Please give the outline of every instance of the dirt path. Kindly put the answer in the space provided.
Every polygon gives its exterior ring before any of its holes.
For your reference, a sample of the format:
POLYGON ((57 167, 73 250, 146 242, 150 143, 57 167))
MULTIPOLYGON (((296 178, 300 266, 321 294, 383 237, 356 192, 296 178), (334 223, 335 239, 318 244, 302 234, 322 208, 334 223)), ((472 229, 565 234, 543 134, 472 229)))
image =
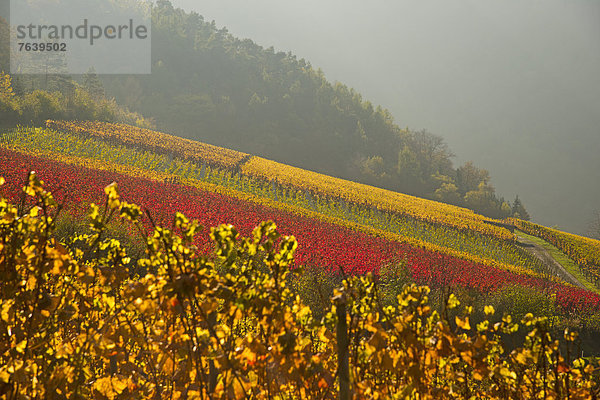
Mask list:
POLYGON ((525 250, 529 252, 537 258, 543 263, 551 268, 561 278, 567 282, 579 287, 587 290, 587 288, 582 284, 568 271, 558 262, 553 258, 551 256, 546 249, 539 245, 522 236, 517 233, 518 240, 525 250))

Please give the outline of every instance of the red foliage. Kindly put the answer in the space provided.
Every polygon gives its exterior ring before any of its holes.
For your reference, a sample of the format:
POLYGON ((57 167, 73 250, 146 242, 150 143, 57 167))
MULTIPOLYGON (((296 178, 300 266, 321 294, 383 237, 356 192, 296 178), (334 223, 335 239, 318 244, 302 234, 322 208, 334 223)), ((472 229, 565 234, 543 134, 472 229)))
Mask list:
MULTIPOLYGON (((382 264, 405 259, 414 280, 420 283, 436 286, 458 286, 475 289, 484 293, 512 285, 526 286, 556 294, 557 303, 569 310, 600 309, 600 296, 591 292, 551 282, 544 279, 511 272, 371 236, 340 226, 304 217, 269 207, 178 184, 155 181, 102 170, 98 170, 65 164, 0 148, 0 175, 6 178, 7 184, 0 188, 0 194, 16 201, 29 171, 34 169, 59 201, 71 207, 90 202, 104 203, 104 187, 114 181, 118 183, 120 194, 125 201, 135 203, 148 209, 157 223, 169 225, 175 212, 179 211, 191 218, 197 219, 206 227, 232 222, 243 236, 248 236, 256 225, 265 220, 274 220, 281 234, 295 236, 299 243, 296 259, 296 265, 317 266, 334 271, 342 269, 347 273, 360 274, 372 271, 376 272, 382 264)), ((209 244, 208 229, 198 236, 198 245, 205 248, 209 244)))

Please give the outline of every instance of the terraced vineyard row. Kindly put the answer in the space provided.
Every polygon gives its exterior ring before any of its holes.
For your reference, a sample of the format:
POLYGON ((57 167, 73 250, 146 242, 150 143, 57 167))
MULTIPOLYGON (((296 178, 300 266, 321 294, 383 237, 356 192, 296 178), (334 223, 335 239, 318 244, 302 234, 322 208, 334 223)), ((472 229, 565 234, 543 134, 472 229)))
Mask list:
POLYGON ((81 122, 55 121, 48 120, 46 124, 48 128, 64 132, 75 133, 87 137, 97 137, 115 143, 128 145, 159 153, 175 155, 186 160, 192 160, 210 165, 226 168, 234 168, 249 155, 244 153, 158 132, 122 124, 117 124, 92 121, 81 122))
POLYGON ((488 219, 467 209, 403 194, 325 175, 279 163, 258 157, 253 157, 242 165, 242 172, 248 175, 268 180, 272 179, 283 185, 371 207, 388 212, 392 212, 431 223, 445 225, 456 229, 473 231, 511 241, 515 237, 505 229, 485 223, 488 219))
MULTIPOLYGON (((303 216, 265 204, 260 204, 212 191, 122 174, 108 170, 86 168, 9 150, 0 149, 0 175, 6 178, 7 184, 2 187, 2 194, 14 200, 18 199, 24 176, 33 168, 46 183, 47 187, 57 193, 60 201, 73 206, 90 201, 103 202, 104 186, 113 181, 118 181, 121 194, 124 200, 142 205, 150 210, 157 220, 168 224, 174 210, 179 210, 190 217, 199 219, 204 226, 214 226, 235 220, 236 226, 242 234, 249 235, 254 227, 263 220, 272 219, 277 223, 282 234, 295 234, 300 246, 296 256, 297 265, 314 266, 335 271, 341 268, 350 273, 363 273, 369 271, 377 271, 379 266, 404 260, 414 280, 436 286, 458 286, 474 289, 483 293, 488 293, 516 285, 544 292, 555 297, 556 304, 567 311, 597 309, 600 305, 600 296, 586 291, 530 274, 513 272, 490 266, 457 258, 421 247, 395 241, 385 235, 377 236, 352 224, 336 224, 326 218, 320 219, 314 215, 303 216)), ((199 236, 197 246, 205 248, 209 245, 208 234, 199 236)))
POLYGON ((512 242, 466 230, 457 230, 441 224, 431 224, 422 220, 387 212, 374 208, 303 191, 234 173, 229 170, 203 166, 188 160, 183 160, 165 155, 121 145, 108 143, 95 137, 86 138, 75 134, 37 128, 39 129, 22 129, 13 135, 10 145, 16 148, 40 155, 50 155, 53 159, 58 154, 83 158, 88 164, 93 160, 131 166, 145 170, 174 175, 178 178, 210 183, 254 195, 263 199, 267 198, 342 220, 350 221, 410 238, 417 244, 427 243, 445 251, 452 250, 454 254, 462 254, 461 258, 466 258, 486 263, 495 262, 506 265, 512 265, 535 271, 542 271, 543 267, 539 262, 512 242))

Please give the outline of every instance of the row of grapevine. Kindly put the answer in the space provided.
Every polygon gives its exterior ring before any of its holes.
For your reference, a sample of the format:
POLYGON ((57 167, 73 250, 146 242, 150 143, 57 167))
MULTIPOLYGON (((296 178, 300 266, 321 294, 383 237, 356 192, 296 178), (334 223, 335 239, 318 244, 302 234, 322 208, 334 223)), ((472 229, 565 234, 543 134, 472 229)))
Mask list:
POLYGON ((472 231, 506 240, 513 240, 513 236, 508 230, 485 223, 488 219, 467 209, 403 194, 325 175, 279 163, 258 157, 253 157, 242 165, 242 172, 251 176, 268 180, 272 179, 283 185, 347 201, 353 203, 361 204, 388 212, 392 212, 431 223, 449 226, 455 229, 472 231))
POLYGON ((271 184, 226 170, 199 166, 194 163, 120 145, 111 145, 95 138, 82 138, 72 134, 45 129, 21 130, 18 138, 11 143, 12 147, 53 158, 58 154, 68 155, 69 158, 78 157, 85 159, 84 166, 93 160, 131 166, 154 173, 163 173, 183 179, 210 183, 254 195, 261 199, 270 199, 341 220, 349 221, 392 233, 402 237, 404 242, 408 238, 412 239, 411 244, 422 245, 469 260, 490 264, 498 263, 506 269, 508 264, 535 271, 541 271, 544 266, 512 242, 466 230, 455 230, 443 225, 429 224, 421 220, 400 216, 375 209, 317 195, 307 196, 305 192, 271 184))
POLYGON ((47 121, 47 127, 62 131, 103 138, 157 152, 168 152, 184 159, 189 159, 233 170, 241 169, 242 173, 267 181, 275 180, 280 184, 299 190, 315 193, 357 204, 361 204, 381 210, 396 213, 435 224, 446 225, 456 229, 476 231, 486 235, 490 235, 506 240, 513 240, 514 236, 505 229, 485 223, 486 218, 467 209, 411 196, 345 180, 278 163, 258 157, 251 157, 246 154, 164 134, 125 125, 96 122, 88 122, 47 121))
POLYGON ((600 289, 600 241, 593 239, 561 231, 530 222, 517 219, 508 220, 519 229, 531 235, 539 237, 549 242, 558 248, 579 265, 581 271, 586 277, 594 282, 600 289))
MULTIPOLYGON (((320 218, 313 214, 299 215, 288 210, 274 207, 272 201, 264 200, 261 204, 238 197, 221 194, 228 189, 207 190, 122 174, 106 170, 91 169, 7 150, 0 150, 0 173, 8 182, 2 189, 3 194, 16 200, 28 170, 34 169, 50 189, 56 189, 58 201, 75 205, 89 201, 102 202, 104 187, 113 181, 117 181, 124 199, 141 205, 149 209, 156 222, 170 224, 174 209, 180 210, 187 216, 198 219, 203 226, 215 226, 235 220, 239 231, 248 236, 255 226, 264 220, 274 220, 283 234, 295 235, 299 243, 296 259, 297 265, 314 266, 332 271, 344 270, 348 273, 361 274, 372 271, 376 272, 383 265, 405 261, 412 276, 416 281, 437 286, 457 286, 474 289, 483 293, 490 293, 506 287, 515 285, 532 288, 555 296, 557 305, 567 310, 597 309, 600 305, 600 296, 589 292, 531 274, 521 273, 459 258, 416 245, 395 241, 395 235, 341 221, 337 224, 328 217, 320 218)), ((210 242, 207 234, 198 236, 197 246, 207 252, 210 242)))
POLYGON ((116 143, 132 146, 155 152, 175 155, 183 159, 188 159, 205 164, 227 168, 234 168, 248 156, 247 154, 179 137, 128 125, 94 121, 76 122, 48 120, 46 124, 49 129, 79 134, 85 137, 96 137, 116 143))
POLYGON ((210 256, 204 257, 192 243, 197 226, 179 213, 175 216, 177 231, 154 225, 148 237, 138 237, 148 248, 140 262, 152 272, 138 278, 130 269, 125 250, 106 230, 111 219, 143 231, 139 206, 123 202, 114 183, 104 189, 103 207, 90 213, 92 231, 58 247, 53 234, 55 201, 35 174, 30 174, 20 194, 27 197, 29 206, 15 206, 0 198, 0 352, 0 394, 6 399, 249 399, 352 399, 407 398, 430 399, 594 399, 598 392, 598 364, 578 357, 576 333, 565 329, 563 346, 552 338, 548 319, 528 314, 514 320, 491 307, 461 307, 457 296, 448 296, 442 314, 432 307, 429 288, 412 285, 398 291, 392 302, 381 306, 381 286, 371 275, 345 279, 333 296, 326 292, 325 316, 320 319, 287 282, 303 275, 289 272, 297 244, 293 237, 280 237, 273 223, 260 223, 248 238, 239 239, 233 226, 225 225, 212 229, 210 256))

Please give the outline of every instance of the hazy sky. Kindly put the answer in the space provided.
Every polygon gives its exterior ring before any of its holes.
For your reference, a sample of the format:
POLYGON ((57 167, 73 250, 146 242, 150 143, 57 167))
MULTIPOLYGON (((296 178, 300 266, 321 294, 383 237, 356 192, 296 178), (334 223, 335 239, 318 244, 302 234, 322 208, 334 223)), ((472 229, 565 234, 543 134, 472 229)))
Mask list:
POLYGON ((240 37, 249 38, 266 47, 274 46, 276 50, 289 51, 321 68, 330 80, 338 80, 358 90, 368 99, 389 109, 400 126, 427 130, 445 138, 457 156, 457 164, 471 159, 479 166, 489 169, 498 192, 512 200, 518 192, 536 221, 583 233, 594 209, 600 209, 600 26, 600 0, 309 0, 173 0, 176 6, 194 10, 240 37))

